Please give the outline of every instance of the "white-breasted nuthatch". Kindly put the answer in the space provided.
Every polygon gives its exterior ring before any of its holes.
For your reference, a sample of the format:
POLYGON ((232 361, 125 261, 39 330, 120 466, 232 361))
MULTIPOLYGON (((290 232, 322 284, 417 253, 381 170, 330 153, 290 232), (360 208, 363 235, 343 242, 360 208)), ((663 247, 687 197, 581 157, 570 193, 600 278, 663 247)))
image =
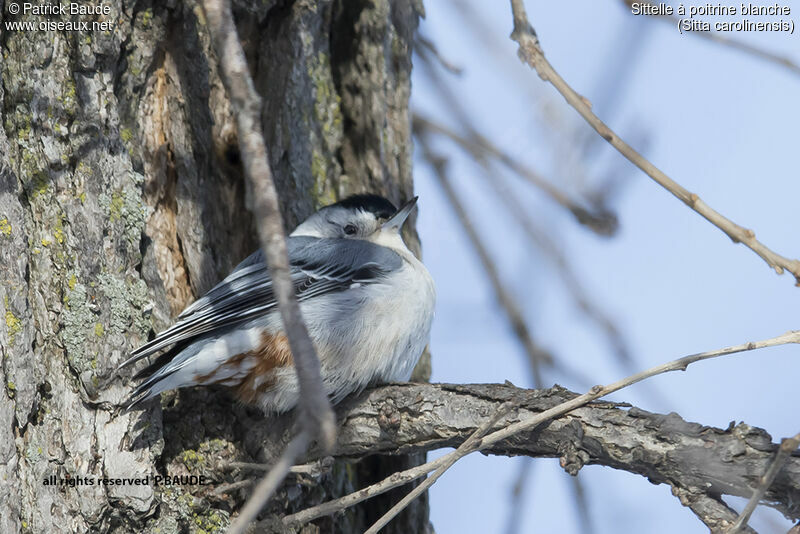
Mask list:
MULTIPOLYGON (((428 271, 403 243, 399 230, 416 204, 416 197, 397 210, 390 201, 376 194, 355 195, 323 208, 301 223, 287 239, 291 276, 308 331, 318 353, 325 392, 335 402, 376 382, 407 381, 428 341, 434 309, 435 289, 428 271)), ((267 412, 285 412, 298 404, 299 388, 289 348, 262 251, 256 252, 239 264, 228 277, 183 311, 175 324, 135 351, 121 367, 171 347, 134 378, 144 378, 126 402, 129 408, 166 390, 199 385, 219 384, 231 387, 241 401, 258 405, 267 412)))

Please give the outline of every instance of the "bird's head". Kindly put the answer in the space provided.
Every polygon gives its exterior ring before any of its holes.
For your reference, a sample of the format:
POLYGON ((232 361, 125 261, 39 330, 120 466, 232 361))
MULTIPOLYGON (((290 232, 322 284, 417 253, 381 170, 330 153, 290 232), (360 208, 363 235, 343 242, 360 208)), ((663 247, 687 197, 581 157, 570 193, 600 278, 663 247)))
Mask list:
POLYGON ((381 196, 372 194, 361 194, 348 197, 334 204, 322 208, 308 218, 295 229, 291 235, 327 238, 361 239, 392 247, 401 245, 400 230, 416 204, 417 196, 398 209, 387 199, 381 196))

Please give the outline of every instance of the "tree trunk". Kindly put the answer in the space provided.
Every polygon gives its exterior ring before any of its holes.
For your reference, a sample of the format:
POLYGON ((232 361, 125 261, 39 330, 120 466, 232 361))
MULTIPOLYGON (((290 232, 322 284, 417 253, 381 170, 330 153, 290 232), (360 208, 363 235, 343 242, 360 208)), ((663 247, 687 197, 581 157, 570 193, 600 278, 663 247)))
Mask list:
MULTIPOLYGON (((241 171, 235 130, 201 10, 194 2, 143 2, 103 1, 112 11, 109 15, 52 17, 0 14, 0 22, 49 20, 111 22, 110 31, 11 31, 2 26, 0 161, 0 347, 5 394, 0 397, 0 532, 162 531, 221 531, 246 497, 247 489, 215 496, 214 486, 254 474, 220 467, 229 460, 257 462, 279 453, 245 443, 251 421, 265 416, 235 403, 224 391, 201 389, 168 393, 145 410, 122 413, 115 406, 131 389, 129 370, 117 377, 116 368, 129 351, 166 326, 183 307, 211 287, 257 246, 241 171), (203 475, 207 484, 169 483, 155 476, 203 475), (144 479, 141 485, 103 483, 115 478, 144 479)), ((264 96, 263 126, 287 224, 291 227, 319 207, 352 192, 382 192, 396 203, 412 194, 409 110, 411 44, 421 6, 386 0, 240 1, 235 8, 238 26, 259 92, 264 96)), ((421 459, 415 456, 374 456, 353 464, 338 463, 321 479, 292 477, 268 507, 271 512, 288 513, 350 491, 421 459)), ((398 497, 391 494, 384 500, 372 500, 336 518, 320 520, 303 532, 361 532, 398 497)), ((427 504, 423 498, 394 521, 384 532, 428 531, 427 504)), ((428 361, 419 367, 417 377, 426 378, 428 361)))

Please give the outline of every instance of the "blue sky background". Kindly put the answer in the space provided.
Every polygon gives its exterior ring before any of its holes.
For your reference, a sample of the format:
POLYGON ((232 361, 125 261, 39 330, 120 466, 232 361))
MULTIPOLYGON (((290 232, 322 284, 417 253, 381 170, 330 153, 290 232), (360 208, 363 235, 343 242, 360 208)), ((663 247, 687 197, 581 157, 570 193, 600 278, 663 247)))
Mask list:
MULTIPOLYGON (((446 58, 464 68, 462 76, 444 75, 483 133, 561 187, 578 195, 611 175, 624 183, 612 203, 620 218, 619 234, 609 240, 592 234, 535 190, 511 176, 507 177, 534 217, 559 244, 594 300, 612 316, 626 338, 638 370, 695 352, 771 337, 800 327, 799 292, 789 275, 778 276, 747 248, 736 244, 628 163, 604 142, 593 144, 590 157, 582 159, 574 148, 591 130, 557 93, 517 60, 508 2, 462 1, 476 11, 497 44, 497 51, 479 39, 460 14, 465 6, 454 0, 426 2, 427 17, 420 28, 446 58)), ((528 15, 552 64, 573 87, 592 102, 596 113, 662 170, 735 222, 754 230, 764 244, 786 257, 800 257, 797 227, 800 192, 800 75, 698 37, 680 34, 674 25, 632 14, 620 1, 577 0, 569 2, 527 2, 528 15)), ((432 338, 434 382, 511 382, 532 387, 524 354, 509 327, 472 249, 426 164, 417 156, 415 174, 421 209, 418 223, 425 261, 437 283, 439 300, 432 338)), ((601 331, 581 313, 542 254, 530 246, 470 160, 447 142, 435 146, 451 157, 450 174, 498 262, 505 283, 516 293, 538 342, 596 383, 608 383, 631 373, 615 360, 601 331)), ((732 419, 767 429, 775 440, 800 432, 796 395, 800 366, 800 347, 786 346, 693 364, 687 372, 659 376, 611 396, 651 411, 676 412, 687 420, 725 428, 732 419)), ((438 532, 506 533, 512 484, 525 460, 472 455, 459 462, 431 490, 432 521, 438 532)), ((707 532, 706 528, 671 495, 668 486, 654 486, 641 477, 593 465, 581 471, 596 532, 707 532)), ((569 480, 555 460, 536 460, 527 479, 520 532, 580 532, 569 480)), ((441 98, 423 69, 415 68, 412 103, 418 112, 453 126, 441 98)), ((800 61, 800 37, 795 33, 728 34, 800 61)), ((791 524, 763 506, 752 524, 761 532, 785 532, 791 524)), ((586 386, 549 373, 544 381, 583 391, 586 386)), ((797 25, 800 1, 784 1, 797 25)), ((740 510, 744 500, 727 501, 740 510)))

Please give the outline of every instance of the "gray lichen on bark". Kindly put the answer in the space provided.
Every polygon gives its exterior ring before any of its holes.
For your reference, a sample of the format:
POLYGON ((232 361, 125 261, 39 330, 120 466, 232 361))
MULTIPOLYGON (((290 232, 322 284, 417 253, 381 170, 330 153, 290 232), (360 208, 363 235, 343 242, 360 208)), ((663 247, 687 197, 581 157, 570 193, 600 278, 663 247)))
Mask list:
MULTIPOLYGON (((113 421, 109 412, 95 407, 115 400, 120 387, 104 390, 98 387, 119 359, 125 346, 143 339, 148 329, 146 289, 137 270, 146 208, 139 193, 143 177, 131 163, 120 136, 113 81, 114 55, 126 33, 122 27, 119 32, 92 36, 42 31, 7 33, 3 35, 2 107, 5 142, 2 164, 2 197, 0 211, 7 218, 10 232, 3 244, 2 286, 6 323, 17 325, 3 333, 3 376, 14 392, 3 399, 4 418, 10 412, 14 419, 3 429, 13 446, 4 459, 9 484, 4 486, 3 530, 65 531, 85 529, 108 518, 110 500, 127 493, 94 485, 72 488, 47 486, 42 482, 50 475, 94 478, 152 471, 157 451, 147 447, 134 451, 120 449, 120 439, 127 431, 127 419, 113 421)), ((150 489, 129 500, 131 508, 142 512, 150 508, 154 493, 150 489)))

